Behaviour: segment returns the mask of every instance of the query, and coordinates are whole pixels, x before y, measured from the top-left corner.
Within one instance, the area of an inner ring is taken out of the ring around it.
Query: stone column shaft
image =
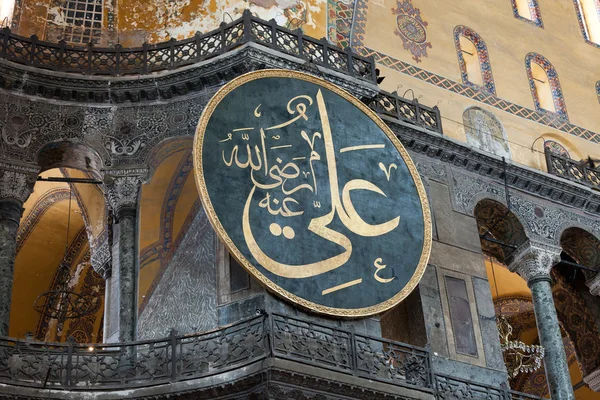
[[[568,400],[575,399],[559,323],[553,298],[550,274],[551,269],[560,259],[561,249],[547,245],[528,241],[517,249],[508,259],[507,263],[512,271],[518,273],[526,280],[531,291],[536,321],[540,343],[545,349],[544,363],[547,381],[552,400]]]
[[[107,184],[107,192],[110,204],[118,223],[117,236],[118,246],[119,308],[119,342],[126,342],[135,340],[137,336],[138,286],[139,267],[138,234],[137,230],[138,222],[138,205],[141,182],[140,176],[125,175],[110,178]]]
[[[137,282],[139,274],[139,262],[137,241],[137,209],[121,209],[118,216],[119,226],[119,266],[120,310],[119,321],[120,331],[119,340],[122,342],[135,340],[137,335],[137,316],[138,306],[137,301],[138,297]]]
[[[14,269],[14,265],[16,254],[16,244],[17,232],[22,211],[22,203],[11,199],[0,200],[0,293],[3,293],[0,297],[0,336],[7,336],[9,327],[12,293]]]
[[[33,188],[35,180],[35,175],[34,170],[26,172],[20,172],[3,169],[0,172],[0,294],[0,336],[7,336],[9,331],[10,317],[16,248],[17,233],[23,210],[23,204],[29,196]]]

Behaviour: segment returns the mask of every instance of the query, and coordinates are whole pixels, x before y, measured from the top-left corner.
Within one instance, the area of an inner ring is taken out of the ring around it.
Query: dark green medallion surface
[[[431,222],[422,183],[409,156],[384,123],[358,100],[331,84],[308,75],[289,71],[267,70],[245,75],[229,83],[215,95],[202,116],[196,136],[194,153],[197,183],[203,203],[213,225],[232,253],[248,271],[271,290],[300,305],[321,313],[345,316],[360,316],[378,313],[395,305],[410,293],[422,276],[431,248]]]

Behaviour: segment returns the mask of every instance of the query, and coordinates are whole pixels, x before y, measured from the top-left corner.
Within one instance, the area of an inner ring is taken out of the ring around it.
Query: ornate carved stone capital
[[[111,171],[105,178],[105,192],[110,206],[114,213],[118,217],[122,213],[128,210],[136,210],[138,206],[142,182],[147,173],[147,170],[120,170],[116,171]]]
[[[37,174],[37,171],[28,169],[19,170],[10,168],[4,168],[0,164],[0,201],[3,200],[11,199],[16,201],[22,205],[27,199],[33,190]]]
[[[591,294],[595,296],[600,296],[600,273],[599,273],[594,276],[586,281],[586,285],[587,285]],[[600,378],[600,371],[599,373],[599,380]]]
[[[528,240],[516,249],[507,259],[507,265],[511,271],[518,273],[524,279],[529,283],[534,279],[541,278],[545,278],[549,279],[550,270],[556,263],[560,261],[561,248],[547,244]]]
[[[589,388],[596,392],[600,392],[600,370],[596,370],[584,377],[583,376],[583,380],[589,387]]]

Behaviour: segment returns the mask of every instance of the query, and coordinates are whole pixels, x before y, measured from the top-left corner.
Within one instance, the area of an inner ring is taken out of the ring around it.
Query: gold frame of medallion
[[[221,88],[217,92],[209,102],[201,115],[195,134],[193,146],[193,160],[196,185],[204,208],[211,224],[234,258],[255,278],[270,291],[307,310],[331,316],[352,318],[363,317],[379,314],[397,305],[411,293],[422,278],[429,259],[432,243],[432,229],[430,209],[425,190],[419,174],[410,156],[397,137],[378,115],[359,100],[344,90],[329,82],[308,74],[289,70],[275,69],[269,69],[247,73],[230,81]],[[424,222],[424,238],[423,247],[420,259],[414,274],[402,290],[384,302],[369,307],[349,309],[329,307],[312,302],[291,293],[277,285],[265,276],[246,259],[233,242],[223,227],[216,214],[206,188],[202,165],[202,146],[207,125],[215,109],[226,96],[234,90],[248,82],[270,77],[300,79],[321,86],[335,93],[351,103],[372,119],[387,136],[399,152],[406,165],[414,181],[420,200]]]

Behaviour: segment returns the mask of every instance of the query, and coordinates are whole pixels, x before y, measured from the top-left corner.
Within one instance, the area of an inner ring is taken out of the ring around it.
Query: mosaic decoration
[[[530,87],[536,111],[545,113],[552,112],[544,109],[540,106],[539,99],[532,74],[531,67],[532,62],[540,66],[546,73],[552,93],[554,105],[558,116],[567,120],[568,118],[566,107],[557,73],[553,66],[546,58],[539,54],[535,53],[529,53],[525,59],[527,74],[530,83]]]
[[[421,62],[421,57],[427,57],[427,48],[432,48],[431,43],[427,41],[427,35],[426,28],[429,24],[422,19],[420,11],[412,5],[411,0],[398,0],[396,9],[391,10],[396,15],[397,29],[394,31],[395,35],[399,36],[403,42],[404,49],[409,50],[413,56],[412,58],[417,62]]]
[[[511,158],[510,150],[505,130],[499,120],[491,113],[478,107],[472,107],[463,112],[463,120],[467,142],[468,143],[484,151],[509,159]]]
[[[573,0],[578,21],[582,34],[586,42],[591,45],[600,48],[600,44],[595,42],[590,39],[584,14],[583,13],[581,1],[589,1],[593,2],[596,8],[598,14],[598,18],[600,18],[600,0]],[[598,82],[597,85],[598,88]]]
[[[557,142],[552,140],[547,140],[545,141],[544,142],[544,149],[546,149],[550,151],[554,154],[567,158],[571,158],[569,152],[566,150],[567,149]]]
[[[596,370],[600,365],[600,333],[595,323],[595,319],[588,308],[583,298],[566,278],[552,269],[551,274],[554,284],[552,291],[558,317],[563,328],[573,342],[584,377]]]
[[[327,37],[330,43],[343,48],[350,46],[350,36],[353,14],[354,0],[328,0],[327,5],[327,11],[328,15],[327,20]]]
[[[454,37],[463,83],[472,85],[476,88],[484,90],[492,94],[496,94],[496,91],[490,61],[486,44],[476,32],[465,26],[457,26],[454,30]],[[483,83],[483,87],[476,85],[469,81],[467,68],[461,48],[459,40],[462,35],[473,43],[477,51]]]
[[[531,19],[521,16],[518,11],[516,0],[511,0],[514,14],[515,18],[519,19],[532,24],[539,27],[543,28],[543,23],[541,18],[541,14],[539,9],[538,0],[528,0],[529,7],[529,11],[531,16]]]

